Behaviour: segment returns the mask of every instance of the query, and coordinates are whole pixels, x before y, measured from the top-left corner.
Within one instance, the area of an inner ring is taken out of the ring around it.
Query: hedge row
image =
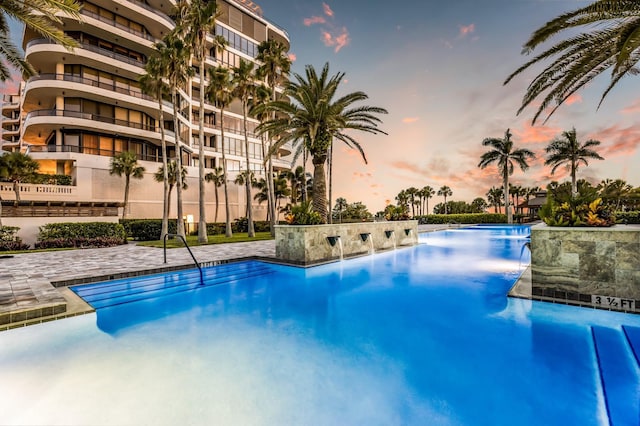
[[[615,212],[616,223],[621,224],[640,224],[640,211],[632,211],[628,212]]]
[[[467,224],[490,223],[507,223],[507,218],[505,214],[489,213],[470,213],[468,214],[450,214],[446,215],[442,214],[434,214],[416,217],[420,224],[441,224],[454,223]]]
[[[138,241],[151,241],[160,239],[162,224],[162,219],[128,219],[120,221],[126,231],[128,237]],[[225,233],[226,223],[207,223],[207,235],[217,235]],[[248,228],[248,220],[245,218],[238,218],[232,224],[232,232],[247,232]],[[255,232],[268,232],[270,228],[269,222],[265,221],[254,221],[254,228]],[[177,219],[169,219],[168,233],[177,233]]]
[[[126,243],[126,233],[124,228],[120,223],[97,222],[87,222],[85,223],[51,223],[40,227],[35,248],[51,248],[80,247],[103,247],[117,245]]]

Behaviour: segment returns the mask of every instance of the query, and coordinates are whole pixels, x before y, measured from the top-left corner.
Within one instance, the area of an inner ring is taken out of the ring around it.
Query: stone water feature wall
[[[532,227],[531,238],[531,268],[532,298],[534,299],[640,313],[640,226],[628,225],[619,225],[609,228],[589,228],[549,227],[543,224]]]
[[[411,246],[418,243],[417,221],[371,222],[340,224],[314,225],[279,225],[275,227],[276,251],[276,258],[289,263],[305,266],[339,259],[341,246],[344,258],[371,253],[372,246],[375,251],[387,250],[403,246]],[[340,236],[339,241],[334,238]]]

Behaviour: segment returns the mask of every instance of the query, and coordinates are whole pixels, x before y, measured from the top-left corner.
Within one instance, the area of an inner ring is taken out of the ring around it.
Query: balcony
[[[118,86],[114,83],[108,84],[110,83],[100,82],[93,79],[84,78],[73,74],[41,74],[28,79],[29,84],[33,82],[42,80],[71,82],[81,84],[103,89],[133,97],[140,99],[156,102],[158,101],[152,96],[145,94],[140,91]],[[171,103],[163,100],[163,104],[166,106],[171,107]]]
[[[79,48],[112,59],[141,68],[144,68],[146,62],[135,59],[94,45],[86,43],[79,43]],[[26,46],[26,51],[28,52],[30,48],[39,45],[47,44],[59,47],[61,51],[67,52],[61,46],[45,38],[40,38],[29,41]],[[74,52],[78,53],[78,47]]]
[[[146,125],[141,123],[132,122],[111,117],[101,116],[96,114],[67,110],[57,110],[39,110],[33,111],[27,114],[26,121],[34,117],[46,116],[67,117],[76,118],[111,124],[154,132],[160,132],[160,128],[155,126]]]
[[[97,148],[62,145],[63,146],[55,145],[29,145],[29,154],[46,153],[73,153],[95,155],[110,157],[112,157],[121,152],[112,150],[105,150]],[[157,162],[162,161],[161,157],[154,155],[145,155],[137,154],[137,158],[142,161]],[[35,160],[42,159],[42,158],[36,155]]]
[[[130,28],[116,21],[86,10],[82,9],[79,12],[83,15],[90,17],[99,21],[107,24],[141,38],[154,43],[157,41],[154,37],[148,34]]]
[[[173,28],[175,25],[174,20],[164,13],[148,5],[142,1],[136,0],[126,0],[130,3],[137,6],[142,8],[152,13],[163,20],[164,20],[168,28]]]

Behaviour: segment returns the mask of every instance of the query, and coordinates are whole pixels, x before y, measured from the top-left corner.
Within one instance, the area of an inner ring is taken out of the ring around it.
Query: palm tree
[[[409,196],[406,190],[401,190],[397,195],[395,198],[397,202],[397,206],[404,207],[408,212]]]
[[[67,35],[57,26],[64,24],[60,12],[65,16],[81,21],[79,11],[82,3],[72,0],[3,0],[0,4],[0,55],[4,58],[0,62],[0,82],[11,78],[11,71],[7,65],[8,63],[15,68],[25,77],[30,77],[36,74],[35,69],[22,56],[19,50],[13,42],[9,32],[9,22],[7,18],[12,18],[24,24],[30,29],[35,31],[44,37],[61,45],[69,51],[77,46],[77,42]]]
[[[247,175],[251,174],[250,163],[249,146],[247,126],[247,121],[249,102],[255,88],[255,79],[254,64],[241,58],[239,66],[233,68],[232,83],[235,97],[241,100],[243,119],[243,129],[245,144],[245,149],[246,171]],[[248,237],[254,237],[255,233],[253,219],[251,204],[252,199],[251,194],[251,181],[245,178],[245,186],[247,203]]]
[[[286,55],[287,47],[282,43],[273,39],[269,39],[258,44],[258,52],[256,59],[261,63],[256,72],[259,77],[265,79],[270,92],[271,101],[277,101],[277,96],[276,87],[282,84],[288,77],[290,70],[291,62],[290,58]],[[266,160],[265,173],[267,177],[268,192],[269,194],[268,207],[270,215],[271,225],[271,235],[275,236],[275,189],[273,179],[273,174],[272,155],[270,154],[263,160]],[[266,140],[269,145],[265,147],[265,141],[263,138],[263,151],[271,154],[270,137]]]
[[[219,193],[218,188],[224,185],[224,181],[226,180],[226,176],[223,167],[215,167],[213,171],[206,174],[205,177],[206,182],[213,182],[215,190],[215,215],[214,222],[218,223],[217,222],[218,218],[219,202]]]
[[[354,106],[354,104],[369,98],[364,92],[353,92],[336,99],[336,95],[345,73],[339,73],[329,78],[329,66],[327,62],[319,75],[311,64],[305,67],[305,76],[294,74],[295,81],[291,81],[285,86],[284,94],[292,101],[277,101],[269,103],[269,110],[280,114],[262,125],[261,130],[279,138],[272,148],[272,153],[291,140],[298,145],[298,151],[308,150],[314,167],[313,188],[313,209],[321,215],[323,222],[327,223],[327,186],[325,174],[325,165],[334,139],[342,141],[350,148],[357,149],[366,163],[366,157],[361,146],[351,135],[350,130],[357,130],[374,134],[385,133],[377,127],[381,120],[374,114],[384,114],[388,112],[383,108],[368,106]]]
[[[220,139],[221,143],[222,159],[223,164],[222,167],[225,173],[228,171],[226,157],[224,117],[225,110],[231,103],[233,99],[230,75],[228,68],[221,66],[209,70],[209,84],[206,89],[207,93],[207,98],[220,109],[220,123],[221,135]],[[225,214],[226,218],[225,237],[232,237],[232,232],[230,218],[230,212],[228,188],[226,177],[223,182],[225,201]]]
[[[513,221],[512,212],[509,205],[509,177],[514,171],[514,162],[525,172],[528,168],[527,159],[531,159],[535,158],[535,154],[531,151],[523,148],[519,149],[514,149],[513,142],[511,139],[512,134],[508,128],[503,139],[494,138],[487,138],[483,140],[482,145],[491,147],[491,150],[482,154],[480,163],[477,165],[482,169],[495,162],[503,181],[503,185],[505,209],[508,223],[512,225]]]
[[[166,64],[165,75],[169,82],[173,109],[174,130],[175,138],[176,166],[178,170],[182,170],[182,150],[180,138],[180,122],[178,118],[178,108],[182,106],[182,102],[178,105],[179,100],[178,89],[184,86],[193,72],[190,66],[190,54],[185,44],[176,32],[172,32],[165,36],[161,45],[160,54],[162,58],[162,63]],[[183,186],[181,173],[178,173],[176,185],[177,191],[177,213],[178,217],[177,228],[177,234],[185,238],[185,233],[184,224],[182,219],[183,215],[182,190]]]
[[[429,214],[429,207],[428,200],[433,197],[434,194],[435,196],[435,191],[432,187],[427,185],[427,186],[423,187],[421,191],[421,192],[423,199],[426,203],[426,210],[423,209],[423,214]]]
[[[205,194],[204,117],[205,92],[204,88],[205,74],[205,60],[207,55],[208,37],[215,30],[216,20],[221,14],[217,7],[217,2],[213,0],[179,0],[177,4],[178,15],[177,29],[182,32],[185,40],[195,58],[199,63],[200,88],[199,92],[199,140],[198,144],[199,188],[199,206],[198,243],[204,243],[208,242],[206,223]],[[213,39],[214,49],[224,48],[226,41],[222,36],[217,36]]]
[[[502,200],[504,192],[503,188],[492,187],[486,194],[489,205],[494,207],[494,211],[497,213],[501,213]]]
[[[158,182],[166,182],[168,187],[167,200],[163,214],[169,217],[171,204],[171,194],[173,189],[176,185],[178,180],[177,173],[177,162],[174,160],[168,162],[166,169],[161,165],[154,175],[154,180]],[[186,167],[182,167],[181,173],[182,189],[184,190],[188,189],[188,185],[186,181],[187,171]],[[167,178],[165,181],[165,174]],[[160,237],[164,239],[164,236]]]
[[[571,177],[571,194],[574,198],[578,193],[576,181],[576,172],[578,167],[581,163],[588,167],[588,159],[593,159],[604,160],[601,156],[590,148],[600,145],[600,141],[594,140],[589,140],[582,144],[578,142],[575,127],[572,130],[563,132],[561,137],[552,140],[546,148],[547,157],[544,164],[553,166],[551,172],[552,176],[560,165],[565,165],[569,168]]]
[[[0,157],[0,161],[2,162],[3,176],[13,183],[13,189],[15,193],[15,198],[18,203],[20,200],[20,183],[33,177],[39,169],[40,164],[31,158],[30,156],[17,151],[6,153]]]
[[[130,185],[130,178],[141,179],[144,177],[145,168],[138,164],[136,154],[128,151],[116,154],[111,160],[109,172],[111,175],[124,176],[125,177],[124,200],[124,205],[122,219],[125,220],[127,211]]]
[[[621,200],[628,197],[631,192],[633,187],[625,181],[621,179],[612,180],[610,179],[604,179],[598,186],[598,190],[602,198],[606,200],[611,200],[608,202],[615,202],[615,210],[620,211]]]
[[[590,5],[561,15],[545,24],[534,32],[524,46],[523,53],[530,54],[536,47],[550,39],[558,40],[552,46],[523,65],[506,79],[505,84],[534,64],[548,60],[552,61],[529,85],[518,113],[540,96],[544,96],[533,119],[534,124],[541,113],[551,104],[555,102],[555,106],[547,116],[547,119],[573,94],[606,70],[612,68],[611,81],[601,97],[600,104],[620,79],[626,75],[635,75],[637,71],[636,65],[640,57],[640,39],[637,34],[640,29],[640,3],[636,1],[614,0],[596,0]],[[561,33],[569,35],[564,39],[557,39]],[[581,28],[584,32],[576,34]]]
[[[161,239],[163,240],[168,231],[169,196],[170,192],[168,177],[166,137],[165,133],[164,120],[163,95],[168,92],[168,88],[164,80],[164,75],[167,65],[162,60],[167,58],[160,53],[164,46],[161,42],[154,45],[155,51],[149,57],[145,66],[145,73],[139,79],[142,91],[147,94],[155,96],[158,102],[158,119],[161,136],[161,151],[163,178],[163,213],[161,229]]]
[[[418,189],[414,187],[409,187],[409,188],[405,190],[409,198],[409,203],[411,207],[412,215],[412,217],[416,217],[415,216],[416,196],[418,195]]]
[[[438,197],[439,196],[443,196],[444,198],[444,214],[448,214],[447,211],[447,198],[448,196],[452,196],[452,192],[451,188],[445,185],[446,186],[442,186],[437,192]]]
[[[253,171],[246,170],[239,173],[234,180],[234,183],[239,186],[245,186],[249,185],[253,187],[255,186],[256,180]],[[248,218],[251,213],[252,208],[251,207],[251,201],[249,198],[246,203],[246,207],[245,212]]]
[[[338,197],[340,198],[337,198],[335,206],[333,210],[337,212],[338,212],[339,218],[339,222],[342,223],[342,212],[348,207],[348,203],[346,199],[342,197]]]

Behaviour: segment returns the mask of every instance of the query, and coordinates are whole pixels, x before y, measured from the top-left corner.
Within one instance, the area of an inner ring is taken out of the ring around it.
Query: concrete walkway
[[[186,248],[167,249],[167,263],[163,264],[163,249],[138,246],[134,242],[126,245],[107,248],[85,249],[18,254],[8,257],[0,256],[0,331],[94,311],[92,308],[65,286],[104,280],[116,279],[162,271],[193,267],[193,262]],[[209,264],[218,262],[251,257],[266,258],[275,258],[275,240],[191,247],[194,255],[201,264]],[[449,225],[419,225],[419,233],[447,229]]]

